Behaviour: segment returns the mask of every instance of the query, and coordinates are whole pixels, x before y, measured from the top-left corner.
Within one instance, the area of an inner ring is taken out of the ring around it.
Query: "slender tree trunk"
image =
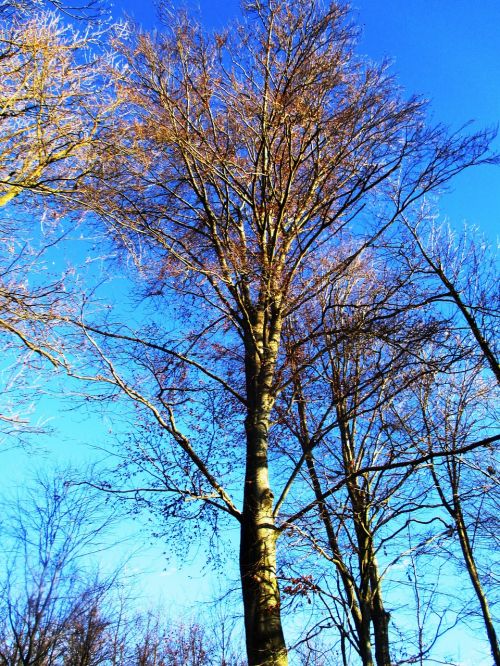
[[[459,480],[459,473],[456,459],[452,459],[452,469],[448,468],[449,481],[453,489],[453,499],[451,504],[446,498],[434,468],[431,467],[432,476],[438,493],[444,507],[454,521],[465,564],[480,606],[483,619],[495,666],[500,666],[500,650],[496,633],[485,592],[481,584],[474,557],[473,549],[468,536],[467,527],[463,515],[460,496],[458,488]]]
[[[375,653],[377,666],[391,666],[389,631],[389,623],[390,615],[385,609],[380,587],[380,579],[375,552],[372,552],[370,558],[371,562],[370,567],[370,579],[372,595],[372,620],[374,633]]]
[[[249,666],[284,666],[288,665],[287,652],[281,623],[280,608],[280,595],[276,572],[276,544],[277,534],[272,513],[273,505],[273,495],[269,487],[267,463],[267,422],[259,419],[257,415],[250,415],[247,419],[247,462],[243,510],[241,522],[240,567],[244,607],[247,654]]]
[[[457,495],[455,498],[455,521],[459,539],[464,559],[468,573],[478,599],[495,666],[500,666],[500,649],[494,625],[486,595],[480,581],[473,553],[472,547],[470,543],[465,523]]]
[[[345,565],[328,508],[323,498],[323,493],[320,481],[316,471],[315,462],[311,446],[301,382],[297,373],[294,384],[298,399],[297,402],[299,415],[301,436],[300,444],[303,450],[308,471],[317,502],[319,516],[324,525],[331,554],[342,581],[347,598],[349,611],[355,626],[357,635],[357,644],[363,666],[373,666],[373,660],[370,633],[370,610],[366,605],[362,608],[358,602],[360,595],[359,590],[355,585],[352,575]]]
[[[373,666],[372,650],[370,638],[370,629],[369,624],[360,609],[357,599],[356,589],[352,577],[345,566],[335,533],[329,512],[323,499],[321,486],[316,471],[312,454],[307,454],[306,461],[308,470],[318,504],[318,511],[326,532],[330,551],[333,557],[344,587],[348,600],[350,613],[356,628],[358,647],[363,666]]]
[[[391,666],[389,635],[389,615],[385,610],[380,585],[380,579],[375,551],[372,538],[371,527],[368,517],[368,508],[364,500],[364,491],[358,487],[356,482],[351,483],[351,495],[353,503],[353,516],[358,547],[358,554],[361,579],[360,592],[360,603],[363,615],[368,617],[368,635],[372,626],[375,652],[375,658],[377,666]]]
[[[363,620],[360,635],[360,655],[363,666],[374,666],[370,633],[370,613],[363,613]]]
[[[276,543],[278,535],[273,514],[273,494],[270,488],[268,462],[268,430],[273,401],[271,389],[278,350],[281,325],[277,317],[267,331],[264,322],[264,307],[253,315],[253,329],[246,339],[245,365],[247,400],[247,416],[245,421],[246,439],[246,465],[243,507],[241,519],[240,568],[244,609],[247,654],[249,666],[287,666],[288,662],[286,646],[281,621],[280,596],[276,568]]]
[[[360,655],[363,666],[374,666],[372,645],[371,638],[371,628],[372,614],[370,590],[366,580],[364,571],[360,569],[360,576],[361,580],[358,588],[358,597],[362,620],[359,632]]]
[[[369,516],[370,506],[369,483],[367,479],[361,477],[361,484],[365,483],[364,488],[360,483],[357,476],[348,480],[347,487],[353,512],[352,516],[358,549],[358,563],[361,581],[359,587],[359,601],[363,619],[363,636],[366,645],[370,644],[370,651],[369,658],[373,664],[370,640],[372,626],[375,648],[375,657],[377,666],[391,666],[388,629],[389,615],[384,608],[373,538],[372,527]],[[356,460],[354,453],[353,436],[348,426],[343,405],[339,404],[337,408],[342,445],[344,466],[347,474],[355,470]]]

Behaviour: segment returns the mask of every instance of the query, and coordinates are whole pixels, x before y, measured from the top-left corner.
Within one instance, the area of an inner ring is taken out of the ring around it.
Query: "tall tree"
[[[240,523],[240,564],[248,658],[250,665],[286,665],[287,655],[280,614],[280,595],[276,571],[276,541],[281,532],[274,500],[290,488],[278,456],[270,456],[270,432],[290,361],[282,344],[283,328],[323,290],[343,279],[350,265],[369,247],[376,243],[404,211],[463,169],[485,159],[490,136],[448,137],[442,129],[424,129],[422,102],[414,99],[404,102],[384,68],[361,63],[353,54],[354,32],[344,7],[336,3],[324,7],[302,0],[293,4],[271,1],[246,4],[245,21],[233,32],[206,36],[186,17],[172,21],[166,35],[138,35],[118,46],[127,65],[117,73],[121,104],[113,138],[101,147],[102,173],[81,199],[107,222],[118,243],[134,257],[145,281],[147,295],[159,308],[147,331],[136,332],[83,322],[89,341],[100,354],[99,378],[118,388],[149,411],[180,450],[176,460],[185,477],[181,485],[163,461],[156,466],[157,481],[165,491],[198,498],[235,518]],[[135,365],[121,366],[126,348]]]
[[[460,454],[460,449],[465,443],[479,439],[484,431],[489,432],[495,422],[494,403],[498,392],[493,392],[478,371],[469,365],[461,368],[447,377],[437,375],[423,384],[418,392],[420,415],[420,434],[412,433],[413,438],[419,438],[428,450],[442,449],[447,455],[441,460],[432,461],[429,468],[441,505],[445,510],[450,523],[449,534],[455,536],[460,548],[461,556],[475,594],[495,665],[500,664],[500,649],[493,615],[486,589],[481,579],[479,562],[481,542],[485,542],[492,558],[495,551],[495,541],[484,532],[488,519],[487,505],[498,501],[498,483],[494,453],[492,449],[480,449],[464,455]]]
[[[407,390],[429,372],[425,357],[429,342],[439,340],[448,329],[426,310],[429,292],[419,286],[420,274],[371,250],[350,266],[345,278],[317,295],[316,307],[310,301],[307,314],[284,329],[284,343],[290,363],[288,383],[277,404],[283,430],[276,437],[284,442],[288,456],[294,460],[296,474],[307,477],[316,502],[317,520],[303,510],[290,517],[290,528],[306,535],[317,553],[330,563],[330,572],[324,567],[319,570],[319,579],[326,581],[324,589],[315,585],[322,599],[328,599],[327,589],[337,575],[336,594],[330,596],[339,611],[334,613],[327,607],[329,617],[337,617],[339,631],[358,653],[363,664],[391,664],[389,613],[385,607],[382,591],[383,572],[378,563],[379,551],[389,549],[394,562],[398,559],[396,537],[412,520],[413,508],[422,502],[425,494],[418,483],[409,484],[418,452],[389,436],[393,410],[403,403]],[[449,363],[450,353],[444,347],[439,363]],[[299,450],[292,444],[295,438],[300,442]],[[318,528],[318,522],[323,525],[324,536]]]
[[[93,573],[90,564],[84,564],[84,558],[104,546],[112,518],[104,514],[95,495],[82,488],[70,488],[60,476],[53,479],[40,478],[36,485],[4,510],[1,592],[0,613],[0,656],[2,663],[11,666],[22,664],[59,664],[66,653],[75,655],[92,648],[95,663],[102,663],[108,656],[107,647],[102,640],[102,635],[109,622],[99,617],[115,581],[115,574],[105,579]]]

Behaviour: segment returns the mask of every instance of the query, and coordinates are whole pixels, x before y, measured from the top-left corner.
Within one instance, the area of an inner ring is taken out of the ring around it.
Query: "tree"
[[[6,511],[5,536],[2,555],[4,575],[0,583],[2,590],[0,609],[0,656],[5,666],[15,666],[19,664],[60,664],[65,654],[72,654],[73,664],[90,665],[104,662],[107,657],[107,646],[102,639],[110,621],[101,617],[107,599],[116,581],[115,574],[108,579],[99,577],[83,564],[84,557],[103,546],[103,539],[112,519],[99,514],[99,502],[87,491],[69,487],[61,476],[54,479],[39,479],[38,485]],[[92,659],[83,656],[92,651]]]
[[[70,17],[74,19],[87,21],[92,20],[97,20],[103,17],[106,13],[102,5],[101,0],[90,0],[82,2],[77,1],[70,3],[66,3],[61,0],[0,0],[0,16],[11,16],[12,14],[21,12],[27,15],[31,12],[38,12],[45,9],[56,10],[62,14]]]
[[[500,650],[493,617],[485,588],[482,583],[478,563],[481,540],[485,539],[482,526],[486,525],[488,496],[497,497],[498,489],[493,453],[486,450],[476,452],[475,458],[457,452],[466,441],[478,439],[481,431],[490,427],[489,420],[493,418],[493,397],[490,388],[477,371],[469,368],[462,368],[462,374],[456,373],[448,378],[438,377],[430,379],[422,386],[418,396],[421,413],[423,443],[430,450],[438,447],[448,453],[439,464],[432,460],[430,470],[440,502],[450,521],[449,532],[458,540],[464,565],[474,590],[495,664],[500,664]]]
[[[0,663],[4,666],[121,666],[126,663],[138,666],[238,666],[242,663],[235,653],[228,659],[229,640],[219,649],[203,622],[183,622],[181,618],[167,622],[154,613],[135,611],[129,592],[127,598],[123,598],[123,581],[116,570],[106,577],[97,575],[95,568],[97,556],[109,546],[110,529],[117,516],[111,512],[101,493],[97,494],[86,485],[70,483],[67,479],[73,475],[68,471],[53,478],[41,478],[22,498],[4,507],[4,537],[1,559],[5,573],[0,580]],[[221,626],[213,626],[214,634],[220,633]]]
[[[405,220],[406,227],[409,229],[417,251],[425,261],[421,273],[428,278],[437,280],[443,290],[441,297],[443,303],[452,304],[468,329],[477,349],[476,353],[482,357],[484,363],[495,376],[497,383],[500,383],[500,365],[495,333],[498,323],[500,308],[500,290],[498,286],[496,257],[482,238],[477,238],[477,229],[466,229],[457,240],[451,229],[445,226],[439,227],[431,222],[429,227],[429,213],[424,206],[415,221]]]
[[[0,120],[1,139],[0,162],[0,205],[4,206],[15,198],[32,194],[56,195],[67,198],[78,185],[78,181],[95,166],[95,157],[92,153],[93,140],[101,129],[104,117],[108,110],[109,97],[100,95],[99,78],[104,74],[98,66],[100,60],[91,50],[102,36],[99,32],[80,35],[77,31],[64,24],[54,13],[44,12],[32,17],[19,16],[12,20],[1,20],[0,63],[2,78]]]
[[[317,294],[341,281],[354,261],[378,242],[404,212],[466,167],[487,160],[489,133],[449,137],[441,128],[424,129],[422,102],[403,100],[384,69],[361,63],[353,57],[353,31],[344,8],[299,2],[292,7],[275,1],[246,5],[246,22],[237,28],[235,39],[225,33],[207,37],[186,17],[174,22],[165,36],[140,35],[119,47],[128,66],[118,73],[121,101],[114,138],[101,148],[102,172],[80,198],[106,221],[120,246],[132,254],[144,279],[148,298],[159,308],[147,330],[135,332],[82,320],[89,344],[99,353],[98,377],[149,411],[178,452],[154,462],[157,489],[201,500],[237,520],[240,526],[240,566],[249,665],[287,664],[287,656],[280,615],[280,595],[276,573],[276,541],[281,532],[275,495],[282,505],[296,472],[287,481],[282,460],[269,445],[277,398],[283,390],[290,362],[282,343],[283,328],[305,312]],[[231,411],[231,422],[222,424],[221,411]],[[128,368],[120,364],[127,354]],[[202,433],[214,433],[208,442]],[[220,456],[228,441],[227,456]]]
[[[186,626],[180,625],[163,628],[159,619],[149,616],[144,632],[135,648],[134,660],[137,666],[204,666],[214,662],[213,647],[209,643],[204,633],[203,627],[197,624]]]
[[[99,87],[104,80],[103,59],[95,49],[104,32],[95,28],[82,34],[67,25],[55,13],[39,12],[35,15],[18,10],[14,16],[0,14],[0,207],[2,211],[0,226],[0,331],[5,357],[18,365],[15,371],[7,373],[5,385],[19,391],[16,409],[7,403],[2,409],[1,417],[7,439],[30,429],[19,407],[19,396],[24,384],[27,406],[32,402],[30,370],[42,360],[44,366],[62,367],[65,363],[65,350],[60,338],[54,335],[54,315],[69,310],[69,295],[74,267],[63,269],[59,275],[51,275],[47,267],[48,257],[67,235],[70,225],[62,221],[68,214],[67,199],[78,187],[79,182],[96,167],[91,145],[102,131],[113,99]],[[22,361],[27,372],[19,372]]]
[[[308,590],[319,595],[330,621],[336,625],[345,645],[351,644],[363,664],[391,664],[389,620],[393,614],[386,610],[382,590],[384,568],[379,566],[379,555],[390,550],[392,565],[399,560],[397,536],[416,521],[415,514],[426,502],[429,490],[417,482],[418,451],[395,437],[393,411],[403,409],[409,390],[431,371],[426,358],[428,345],[444,341],[448,331],[446,320],[440,322],[428,309],[429,292],[420,286],[420,274],[414,269],[408,270],[381,252],[368,251],[350,267],[344,279],[318,295],[316,304],[310,303],[307,316],[284,329],[284,343],[290,363],[289,381],[277,404],[283,429],[276,434],[277,444],[285,442],[283,453],[293,460],[295,473],[307,479],[316,502],[288,517],[290,528],[307,541],[326,563],[315,572]],[[449,365],[454,356],[442,343],[433,365]],[[299,448],[293,445],[294,438],[301,444]],[[353,658],[346,656],[345,663],[351,663]],[[309,558],[310,575],[314,568]]]

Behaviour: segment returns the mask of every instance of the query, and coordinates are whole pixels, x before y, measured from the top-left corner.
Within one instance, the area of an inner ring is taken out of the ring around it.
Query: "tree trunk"
[[[367,652],[366,659],[373,663],[372,658],[370,640],[370,631],[373,626],[373,636],[375,647],[375,657],[377,666],[391,666],[388,629],[389,615],[384,608],[380,583],[381,583],[373,540],[373,531],[369,515],[371,506],[368,478],[364,476],[360,477],[349,478],[349,473],[355,471],[356,460],[352,434],[347,424],[346,412],[343,405],[339,403],[337,410],[342,446],[342,453],[345,470],[348,475],[347,490],[349,494],[352,510],[352,516],[358,551],[358,563],[360,576],[359,593],[359,602],[363,618],[363,633],[365,646],[370,646],[370,653]]]
[[[265,307],[253,311],[252,328],[245,340],[245,366],[247,403],[247,414],[245,422],[246,444],[246,464],[243,506],[241,518],[240,569],[244,609],[247,654],[249,666],[287,666],[288,662],[286,646],[281,622],[280,597],[276,568],[276,543],[278,535],[273,514],[273,494],[270,488],[268,462],[268,434],[270,414],[273,406],[272,388],[275,364],[278,352],[281,324],[279,317],[275,317],[267,330],[265,323]]]
[[[366,603],[361,600],[361,608],[362,620],[359,632],[359,640],[360,656],[363,666],[374,666],[370,632],[370,626],[371,612],[368,608]]]
[[[380,588],[380,578],[376,558],[376,554],[372,551],[371,560],[372,613],[372,619],[374,634],[375,654],[377,666],[391,666],[389,631],[389,623],[390,615],[385,609]]]
[[[389,614],[385,610],[380,585],[380,576],[378,570],[376,555],[373,543],[370,523],[368,517],[368,510],[364,503],[363,492],[354,481],[352,485],[356,491],[352,494],[355,498],[353,515],[358,546],[358,552],[361,581],[360,588],[360,603],[364,617],[368,615],[369,623],[373,628],[373,639],[375,651],[375,658],[377,666],[391,666],[389,635]]]
[[[466,525],[462,510],[462,505],[458,487],[459,481],[459,471],[457,467],[458,463],[456,458],[451,458],[452,468],[448,468],[449,480],[453,490],[453,497],[452,504],[447,501],[436,473],[432,466],[431,471],[436,488],[443,505],[453,519],[455,524],[460,545],[467,570],[479,603],[488,639],[495,666],[500,666],[500,648],[485,592],[481,583],[475,562],[473,548],[470,542]]]
[[[247,460],[243,510],[241,521],[240,566],[245,620],[246,643],[249,666],[284,666],[288,665],[287,652],[281,623],[280,606],[280,595],[276,572],[276,541],[278,533],[275,528],[272,512],[273,506],[273,495],[269,486],[267,456],[267,426],[268,420],[265,414],[249,414],[246,423],[247,445]]]
[[[335,564],[341,578],[348,601],[348,607],[356,629],[358,647],[363,666],[373,666],[372,651],[370,639],[370,631],[369,624],[364,617],[357,600],[355,585],[351,575],[344,563],[327,506],[323,499],[321,486],[316,471],[313,457],[310,451],[306,457],[306,463],[317,501],[319,516],[324,525],[331,553],[334,559]],[[304,452],[306,447],[302,442]]]
[[[458,535],[466,566],[468,572],[477,597],[481,608],[481,611],[495,666],[500,666],[500,649],[496,633],[485,592],[481,584],[474,558],[472,547],[469,540],[467,530],[461,509],[458,496],[455,492],[455,521],[457,528]]]
[[[359,589],[355,584],[352,574],[346,566],[336,537],[329,510],[323,497],[323,492],[316,468],[309,432],[300,376],[295,372],[294,386],[296,391],[301,435],[300,442],[305,459],[309,475],[317,502],[318,514],[325,528],[330,551],[339,574],[348,600],[348,608],[356,630],[356,641],[359,653],[363,666],[374,666],[373,661],[370,633],[370,624],[371,610],[368,605],[364,603]]]

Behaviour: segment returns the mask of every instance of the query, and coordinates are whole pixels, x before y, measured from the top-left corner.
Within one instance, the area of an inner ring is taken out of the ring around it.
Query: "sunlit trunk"
[[[280,595],[276,572],[276,542],[277,534],[272,513],[273,495],[269,486],[267,464],[267,423],[260,421],[256,414],[247,418],[247,459],[244,502],[241,523],[240,566],[244,607],[247,653],[249,666],[285,666],[288,662],[280,614]]]
[[[266,336],[264,330],[264,315],[262,310],[255,314],[254,329],[247,337],[245,367],[248,406],[245,423],[246,439],[246,465],[243,509],[241,517],[240,565],[244,610],[247,654],[249,666],[286,666],[288,662],[287,653],[281,621],[280,596],[276,568],[276,542],[278,534],[273,514],[273,494],[270,487],[268,463],[268,436],[269,420],[273,402],[271,394],[271,388],[279,341],[279,324],[275,328],[275,335]]]

